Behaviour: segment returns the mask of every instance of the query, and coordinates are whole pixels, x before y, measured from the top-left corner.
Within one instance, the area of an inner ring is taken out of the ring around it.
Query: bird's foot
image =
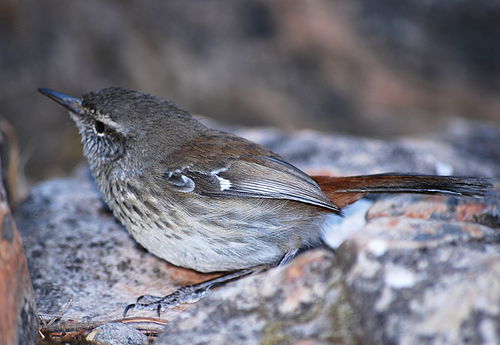
[[[131,304],[126,307],[123,314],[126,318],[126,314],[131,310],[155,310],[159,317],[161,312],[167,309],[175,307],[182,304],[195,303],[205,296],[209,294],[211,290],[211,286],[206,286],[198,288],[195,284],[190,286],[183,287],[168,295],[162,297],[149,295],[143,295],[138,298],[134,304]]]
[[[195,303],[211,292],[212,288],[217,287],[255,272],[257,271],[253,268],[234,272],[200,283],[183,287],[168,295],[163,297],[144,295],[139,297],[134,304],[131,304],[126,307],[123,313],[124,319],[130,310],[155,310],[159,316],[161,312],[182,304]]]

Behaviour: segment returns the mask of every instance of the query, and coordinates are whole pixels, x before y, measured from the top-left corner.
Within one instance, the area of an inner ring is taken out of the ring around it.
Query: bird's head
[[[80,99],[46,88],[39,89],[40,92],[62,105],[68,110],[80,133],[83,145],[84,153],[92,167],[104,164],[111,164],[120,160],[126,160],[129,168],[152,159],[157,159],[162,155],[167,155],[188,140],[202,132],[206,128],[186,111],[169,101],[158,98],[148,94],[116,87],[110,87],[98,91],[87,93]]]

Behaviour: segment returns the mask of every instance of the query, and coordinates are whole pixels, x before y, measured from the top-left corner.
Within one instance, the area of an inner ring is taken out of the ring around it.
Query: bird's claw
[[[172,308],[182,304],[193,303],[198,301],[210,291],[210,286],[203,289],[197,289],[192,286],[188,286],[179,289],[169,295],[162,297],[147,295],[143,295],[137,298],[136,303],[130,304],[124,309],[123,316],[125,318],[128,312],[133,309],[136,310],[141,310],[148,309],[157,311],[158,316],[160,316],[161,311]]]
[[[192,285],[185,286],[166,296],[162,297],[147,295],[143,295],[136,299],[136,303],[128,305],[125,309],[123,315],[125,316],[131,309],[138,310],[142,310],[147,309],[152,310],[156,310],[159,317],[161,311],[183,304],[194,303],[198,301],[203,297],[210,293],[211,289],[216,287],[221,286],[231,281],[239,279],[252,273],[257,273],[269,268],[266,266],[259,266],[253,268],[232,272],[225,275],[214,278],[207,281]]]

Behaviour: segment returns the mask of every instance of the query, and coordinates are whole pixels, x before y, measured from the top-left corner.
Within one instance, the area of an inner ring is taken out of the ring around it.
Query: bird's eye
[[[95,132],[98,134],[103,134],[105,130],[105,125],[100,121],[96,121],[94,125]]]

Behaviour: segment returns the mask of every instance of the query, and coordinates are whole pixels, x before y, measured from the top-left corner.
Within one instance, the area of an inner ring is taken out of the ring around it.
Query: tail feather
[[[368,193],[414,193],[477,196],[483,196],[492,186],[490,179],[474,177],[452,176],[416,175],[389,174],[379,174],[375,175],[369,175],[345,177],[313,176],[325,194],[338,206],[342,208],[360,199]]]

